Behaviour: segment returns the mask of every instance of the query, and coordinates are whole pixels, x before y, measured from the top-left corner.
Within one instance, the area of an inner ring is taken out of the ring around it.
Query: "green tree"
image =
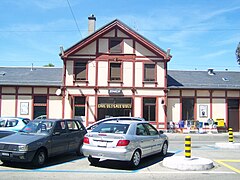
[[[48,64],[43,66],[44,67],[54,67],[55,65],[51,63]]]

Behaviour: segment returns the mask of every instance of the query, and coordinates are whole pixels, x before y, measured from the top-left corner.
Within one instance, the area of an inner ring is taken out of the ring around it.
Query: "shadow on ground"
[[[101,161],[96,165],[95,165],[96,167],[105,168],[121,170],[138,170],[151,166],[160,162],[166,157],[169,157],[174,155],[174,153],[169,153],[164,157],[158,154],[147,157],[142,159],[139,166],[138,167],[134,169],[127,164],[127,162],[120,161],[108,160]],[[92,164],[91,166],[93,166]]]
[[[45,168],[47,167],[61,164],[85,158],[84,156],[77,156],[76,153],[71,153],[67,154],[62,154],[64,155],[49,158],[43,167],[40,168]],[[5,166],[14,168],[23,169],[33,170],[36,169],[41,169],[37,167],[35,167],[30,163],[22,163],[12,162],[8,162],[6,163],[2,163],[0,166]]]

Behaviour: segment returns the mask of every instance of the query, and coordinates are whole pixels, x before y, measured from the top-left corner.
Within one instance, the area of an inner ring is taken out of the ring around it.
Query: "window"
[[[69,121],[68,119],[67,124],[67,126],[70,132],[71,131],[79,131],[79,128],[75,121]]]
[[[113,81],[117,81],[121,80],[121,63],[110,63],[110,80]]]
[[[147,136],[148,134],[146,129],[144,125],[142,124],[138,124],[136,130],[136,135],[141,136]]]
[[[66,130],[65,121],[57,121],[55,127],[54,132],[66,133]]]
[[[127,134],[126,133],[129,127],[129,124],[125,124],[113,123],[102,123],[94,129],[93,128],[92,132],[105,133],[123,134]]]
[[[42,115],[46,115],[47,113],[47,96],[34,96],[34,120],[37,117]]]
[[[145,124],[145,126],[147,129],[150,135],[153,136],[158,135],[158,131],[151,125],[149,124]]]
[[[75,76],[75,80],[81,80],[79,81],[83,80],[82,81],[86,80],[86,68],[87,64],[84,62],[75,62],[74,69]]]
[[[74,117],[78,117],[85,116],[85,97],[75,97],[74,100],[75,104],[74,106],[75,112]]]
[[[121,53],[122,51],[122,46],[121,48],[122,40],[120,39],[110,39],[110,46],[109,50],[110,48],[110,53]]]
[[[156,115],[156,99],[154,98],[144,98],[143,101],[143,116],[146,121],[156,121],[155,117]]]
[[[155,76],[155,64],[145,64],[144,67],[144,81],[149,81],[147,82],[156,81]]]

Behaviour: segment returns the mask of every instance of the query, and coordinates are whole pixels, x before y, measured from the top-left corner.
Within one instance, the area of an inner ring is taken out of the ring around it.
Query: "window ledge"
[[[143,81],[143,84],[157,84],[157,81]]]
[[[121,80],[108,80],[108,83],[123,83],[123,81]]]
[[[74,80],[74,82],[79,82],[88,83],[90,81],[86,80]]]

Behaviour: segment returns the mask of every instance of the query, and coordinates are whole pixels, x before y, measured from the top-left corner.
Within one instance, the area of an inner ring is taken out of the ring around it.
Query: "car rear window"
[[[126,134],[127,131],[129,127],[129,124],[125,124],[111,123],[103,123],[101,124],[92,131],[92,132],[105,133],[121,134]]]

